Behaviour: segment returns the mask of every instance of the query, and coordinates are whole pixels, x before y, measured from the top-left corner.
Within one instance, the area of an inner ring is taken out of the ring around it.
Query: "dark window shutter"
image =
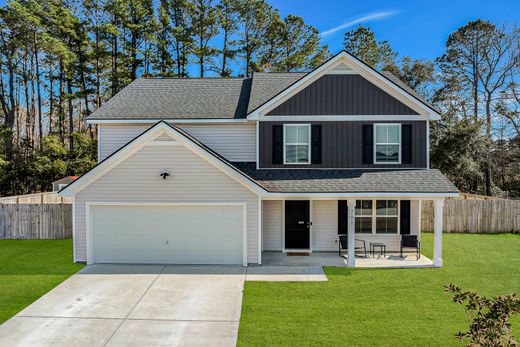
[[[403,124],[402,127],[401,142],[402,140],[402,150],[401,148],[402,154],[402,164],[411,164],[412,162],[412,125],[408,124]]]
[[[314,164],[321,164],[322,162],[322,129],[321,125],[312,125],[311,128],[311,163]]]
[[[283,125],[273,125],[272,128],[272,163],[275,164],[283,164]]]
[[[366,124],[362,126],[362,150],[363,164],[373,164],[373,139],[373,125],[371,124]]]
[[[347,210],[347,201],[345,200],[339,200],[338,203],[338,234],[347,234],[347,215],[348,217]]]
[[[410,211],[410,200],[401,200],[400,203],[400,234],[403,235],[409,235],[410,233],[410,226],[411,222]]]

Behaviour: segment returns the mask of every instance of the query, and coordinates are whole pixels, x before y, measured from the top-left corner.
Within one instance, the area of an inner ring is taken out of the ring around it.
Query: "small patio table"
[[[384,258],[386,255],[386,245],[383,243],[372,243],[372,242],[368,245],[370,245],[370,251],[372,255],[373,259],[374,257],[375,249],[379,247],[379,251],[378,260],[381,256],[381,254]]]

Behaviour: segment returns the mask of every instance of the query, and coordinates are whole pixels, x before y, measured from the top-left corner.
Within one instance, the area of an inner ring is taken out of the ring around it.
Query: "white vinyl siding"
[[[86,261],[86,237],[85,202],[161,202],[170,203],[193,202],[247,202],[247,241],[248,263],[258,263],[258,246],[259,221],[258,196],[250,190],[215,167],[211,164],[183,146],[146,146],[102,176],[75,196],[75,235],[76,261]],[[171,172],[172,176],[164,180],[158,175],[165,170]]]
[[[254,123],[249,123],[245,124],[178,124],[178,126],[226,158],[231,161],[256,161],[256,127]],[[141,124],[137,125],[98,125],[99,137],[99,161],[101,161],[120,148],[153,125],[154,124]]]
[[[183,129],[206,145],[220,154],[230,161],[241,162],[252,162],[256,161],[256,127],[254,123],[242,124],[186,125],[178,125]]]
[[[335,251],[338,247],[337,240],[338,236],[338,202],[334,200],[313,200],[313,206],[312,221],[313,251]]]
[[[338,200],[312,200],[312,247],[313,251],[336,251],[338,246],[337,242],[338,218]],[[268,251],[282,251],[283,216],[281,200],[265,200],[263,203],[263,250]],[[369,242],[381,242],[387,244],[387,251],[399,251],[401,235],[393,234],[356,234],[356,239],[361,239],[366,241],[367,252],[369,249]],[[411,200],[411,225],[410,234],[420,236],[420,219],[419,208],[420,202],[417,200]]]
[[[152,125],[98,125],[98,162],[103,160],[145,131]]]
[[[283,222],[282,201],[280,200],[264,200],[262,206],[262,211],[263,215],[262,219],[263,225],[262,224],[263,236],[263,250],[268,251],[280,251],[283,249],[282,240]]]

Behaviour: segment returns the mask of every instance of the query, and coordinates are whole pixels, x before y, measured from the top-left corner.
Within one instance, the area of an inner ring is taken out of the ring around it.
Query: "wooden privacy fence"
[[[72,198],[66,197],[59,197],[56,192],[45,192],[41,193],[30,194],[4,197],[0,197],[0,204],[64,204],[68,204],[72,203]]]
[[[59,239],[72,237],[72,204],[0,204],[0,239]]]
[[[443,231],[454,233],[489,233],[520,232],[520,201],[516,200],[499,199],[491,200],[481,200],[469,199],[465,200],[447,199],[444,206]],[[434,221],[434,210],[432,201],[422,201],[421,229],[424,231],[433,231]]]

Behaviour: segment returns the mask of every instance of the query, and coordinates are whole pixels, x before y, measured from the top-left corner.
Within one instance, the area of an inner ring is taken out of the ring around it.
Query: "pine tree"
[[[192,51],[196,58],[195,63],[199,65],[199,71],[200,77],[203,77],[206,70],[206,66],[216,54],[217,52],[216,48],[210,45],[210,40],[218,34],[217,16],[216,9],[213,3],[213,0],[193,0],[189,13],[190,20],[192,27],[192,32],[194,45]]]

